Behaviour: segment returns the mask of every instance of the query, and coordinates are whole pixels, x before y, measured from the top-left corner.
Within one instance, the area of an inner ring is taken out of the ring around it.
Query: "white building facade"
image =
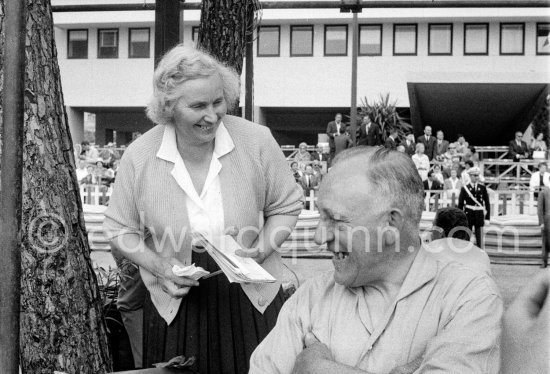
[[[443,129],[452,136],[464,131],[468,137],[481,136],[477,143],[492,144],[493,139],[484,139],[499,126],[509,132],[516,128],[524,130],[532,116],[532,107],[546,96],[550,79],[550,8],[413,8],[409,9],[365,9],[358,15],[359,31],[359,49],[357,83],[358,105],[363,98],[373,101],[388,92],[406,116],[410,117],[418,132],[424,124]],[[295,9],[291,10],[263,10],[261,26],[254,41],[254,120],[271,128],[280,144],[297,144],[303,140],[313,143],[336,113],[349,114],[351,95],[352,37],[352,16],[335,9]],[[145,118],[144,109],[151,94],[154,48],[154,11],[127,11],[123,12],[90,12],[54,13],[56,39],[64,96],[74,141],[82,141],[83,112],[96,113],[96,138],[98,145],[111,141],[116,131],[118,143],[125,144],[135,130],[143,132],[154,125]],[[200,15],[199,10],[184,10],[182,14],[181,41],[191,44],[196,37]],[[74,1],[53,1],[53,5],[74,4]],[[476,120],[486,128],[481,134]]]

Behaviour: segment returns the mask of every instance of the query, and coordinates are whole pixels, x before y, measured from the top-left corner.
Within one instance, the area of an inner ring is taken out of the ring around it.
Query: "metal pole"
[[[253,13],[252,6],[250,6],[250,10],[247,15],[248,33],[246,37],[246,41],[245,78],[245,119],[253,122],[253,86],[254,74],[253,51]]]
[[[353,12],[352,33],[352,64],[351,87],[351,112],[350,110],[351,137],[354,145],[356,144],[357,110],[357,77],[358,43],[358,18],[357,13]]]
[[[546,8],[550,7],[550,3],[546,0],[433,0],[380,0],[378,1],[367,1],[361,6],[364,8],[540,8],[538,7]],[[147,3],[149,4],[134,4],[80,5],[62,5],[52,6],[53,12],[105,11],[128,11],[155,10],[155,4]],[[260,1],[261,9],[340,9],[341,5],[341,1]],[[200,9],[201,3],[186,3],[181,1],[179,5],[181,9],[190,10],[196,10]]]
[[[19,362],[20,296],[21,258],[19,234],[21,222],[23,145],[24,121],[25,24],[25,13],[26,5],[24,0],[11,0],[5,2],[5,29],[3,98],[3,144],[1,164],[0,223],[0,255],[2,259],[0,263],[0,373],[15,374],[19,373]]]
[[[160,0],[156,1],[155,16],[155,66],[166,52],[179,43],[180,31],[180,4],[179,0]]]

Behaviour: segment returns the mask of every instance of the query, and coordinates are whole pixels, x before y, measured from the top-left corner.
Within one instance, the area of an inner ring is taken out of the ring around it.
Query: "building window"
[[[129,58],[150,58],[150,28],[129,28]]]
[[[489,32],[489,25],[486,23],[480,23],[470,24],[466,23],[464,26],[464,55],[488,55],[488,46],[489,40],[488,36]]]
[[[348,30],[347,25],[325,25],[324,42],[324,56],[347,56],[347,46]]]
[[[88,58],[88,29],[82,29],[80,30],[68,30],[68,54],[67,58],[72,59],[83,59]]]
[[[394,24],[393,47],[393,55],[417,55],[417,24]]]
[[[118,29],[98,29],[98,58],[118,58]]]
[[[375,25],[359,25],[359,55],[366,56],[382,56],[382,24],[377,24]]]
[[[198,44],[199,34],[199,26],[193,26],[192,29],[192,40],[196,46]]]
[[[290,48],[290,56],[313,56],[313,26],[295,26],[291,26],[291,31],[290,35],[291,39]]]
[[[452,55],[452,51],[453,29],[452,24],[429,24],[428,37],[428,55]]]
[[[258,33],[257,50],[257,56],[271,57],[275,57],[280,55],[280,26],[261,26]]]
[[[536,53],[539,55],[550,54],[550,23],[537,23],[536,39],[537,47]]]
[[[500,55],[524,55],[524,23],[500,23]]]

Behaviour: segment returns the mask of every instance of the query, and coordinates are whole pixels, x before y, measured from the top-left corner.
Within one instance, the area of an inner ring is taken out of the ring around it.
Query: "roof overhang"
[[[470,73],[432,73],[410,74],[407,80],[412,124],[419,134],[425,126],[431,126],[434,131],[443,130],[446,139],[455,140],[458,133],[463,134],[470,143],[476,145],[505,145],[517,130],[524,131],[542,106],[549,92],[550,78],[549,73],[527,73],[523,74],[503,73]]]

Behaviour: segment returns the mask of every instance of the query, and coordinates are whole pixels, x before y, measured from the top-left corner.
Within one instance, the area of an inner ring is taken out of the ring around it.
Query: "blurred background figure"
[[[452,207],[440,208],[436,213],[433,223],[431,241],[428,246],[429,252],[439,258],[447,260],[456,261],[472,268],[491,275],[490,264],[490,260],[485,251],[470,242],[471,235],[471,231],[468,226],[468,221],[466,215],[462,210]]]

